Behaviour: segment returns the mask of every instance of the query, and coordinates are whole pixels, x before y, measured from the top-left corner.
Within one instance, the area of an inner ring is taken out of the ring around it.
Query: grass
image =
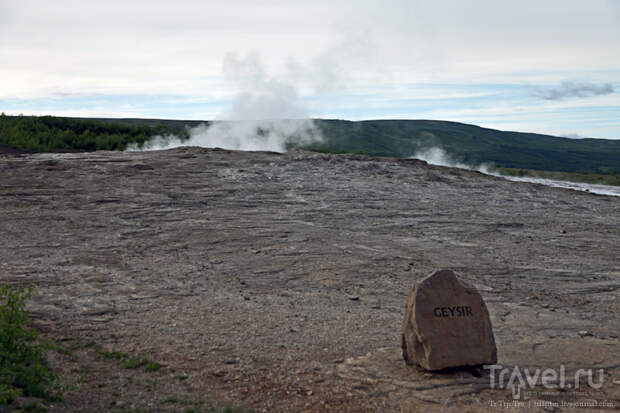
[[[144,366],[144,370],[148,372],[152,372],[157,371],[162,367],[162,365],[156,362],[149,361]]]
[[[32,289],[2,284],[0,288],[0,411],[4,411],[2,405],[9,405],[9,410],[19,413],[29,412],[42,413],[49,410],[37,400],[17,399],[22,396],[38,398],[47,401],[60,401],[61,397],[59,377],[54,373],[47,361],[47,351],[53,350],[61,354],[73,357],[75,350],[87,348],[92,349],[99,360],[108,360],[123,368],[130,369],[143,369],[146,373],[160,370],[162,365],[142,355],[132,355],[122,351],[114,350],[108,351],[93,343],[69,346],[53,345],[49,342],[38,340],[36,331],[29,327],[30,321],[25,306]],[[187,413],[241,413],[252,411],[240,407],[229,405],[217,407],[199,400],[185,399],[179,396],[171,395],[164,400],[174,412],[174,404]],[[111,411],[139,413],[151,410],[141,408],[125,408],[113,402]],[[102,391],[109,386],[103,380],[93,384],[93,391]],[[81,364],[76,371],[90,374],[91,369],[88,364]],[[132,377],[127,377],[126,386],[136,383]],[[174,378],[184,382],[189,376],[179,375]],[[119,392],[109,390],[114,397],[120,397]],[[148,384],[147,391],[153,391],[154,387]]]
[[[135,369],[146,365],[150,361],[144,356],[140,357],[131,357],[124,361],[123,361],[122,365],[124,368],[131,369]]]
[[[32,291],[32,289],[4,284],[0,286],[0,404],[8,404],[14,401],[18,396],[25,396],[41,398],[48,400],[59,400],[61,396],[59,378],[52,370],[46,358],[47,352],[51,347],[50,343],[37,340],[37,333],[29,327],[30,321],[28,314],[25,308],[26,302]]]
[[[122,367],[129,369],[143,368],[147,372],[154,372],[161,369],[162,365],[156,362],[150,360],[145,356],[132,356],[127,353],[119,351],[105,351],[97,347],[96,353],[100,358],[119,361]]]

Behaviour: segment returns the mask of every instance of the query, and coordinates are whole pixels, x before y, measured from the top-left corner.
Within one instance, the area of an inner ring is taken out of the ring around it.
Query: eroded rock
[[[440,270],[428,276],[412,287],[407,299],[405,315],[402,328],[402,344],[403,356],[407,364],[418,364],[428,370],[438,370],[451,367],[472,366],[497,363],[497,351],[487,308],[479,292],[473,287],[463,284],[451,270]]]

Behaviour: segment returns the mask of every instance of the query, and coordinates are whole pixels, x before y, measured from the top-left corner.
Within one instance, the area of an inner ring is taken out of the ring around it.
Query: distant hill
[[[374,156],[409,157],[422,150],[432,147],[441,147],[456,161],[471,165],[485,163],[507,168],[518,168],[551,171],[584,172],[608,174],[612,173],[620,174],[620,140],[594,139],[572,139],[540,134],[502,131],[456,122],[428,120],[378,120],[356,121],[315,119],[315,123],[320,129],[324,137],[324,143],[312,145],[307,149],[330,152],[363,153]],[[175,129],[185,126],[196,126],[203,122],[195,121],[145,119],[99,119],[108,122],[122,122],[128,125],[146,125],[154,127],[160,126]]]
[[[329,152],[363,153],[376,156],[409,157],[419,151],[433,147],[441,147],[456,161],[472,165],[484,163],[496,165],[500,167],[556,171],[610,174],[620,174],[620,140],[592,139],[571,139],[539,134],[501,131],[455,122],[427,120],[383,120],[355,121],[317,119],[315,123],[324,136],[324,143],[310,145],[307,149]],[[183,138],[188,138],[187,128],[208,122],[190,120],[77,118],[8,116],[2,115],[0,119],[0,145],[28,151],[89,150],[122,150],[131,142],[144,142],[156,135],[174,134]]]
[[[313,149],[337,152],[351,152],[358,151],[377,156],[409,157],[419,151],[432,147],[440,147],[461,163],[472,165],[491,163],[508,168],[518,168],[568,172],[585,171],[596,173],[613,173],[620,174],[620,140],[592,139],[571,139],[531,133],[507,132],[454,122],[426,120],[377,120],[353,122],[340,120],[317,120],[317,124],[323,132],[325,143],[320,145],[314,145]]]

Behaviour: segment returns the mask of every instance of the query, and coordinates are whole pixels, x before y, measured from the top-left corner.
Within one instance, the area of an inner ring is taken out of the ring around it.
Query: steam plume
[[[440,147],[429,147],[417,151],[412,157],[418,159],[423,160],[434,165],[458,168],[478,171],[487,174],[489,173],[489,166],[485,164],[475,165],[468,165],[457,161],[444,150]]]
[[[234,98],[231,108],[216,121],[209,125],[203,124],[189,130],[190,139],[183,141],[173,136],[157,137],[141,147],[131,146],[128,150],[145,150],[168,149],[181,146],[217,147],[236,150],[261,150],[283,152],[292,147],[322,141],[320,131],[309,117],[307,110],[302,103],[297,89],[292,83],[268,76],[258,54],[254,53],[240,59],[235,53],[226,55],[223,62],[223,72],[240,91]]]

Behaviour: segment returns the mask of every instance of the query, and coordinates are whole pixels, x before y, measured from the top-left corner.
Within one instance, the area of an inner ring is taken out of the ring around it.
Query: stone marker
[[[408,365],[418,364],[427,370],[438,370],[450,367],[471,366],[486,364],[495,364],[497,360],[497,351],[487,308],[479,292],[473,287],[463,284],[451,270],[440,270],[426,277],[412,287],[407,299],[405,315],[402,328],[402,344],[403,356]]]

